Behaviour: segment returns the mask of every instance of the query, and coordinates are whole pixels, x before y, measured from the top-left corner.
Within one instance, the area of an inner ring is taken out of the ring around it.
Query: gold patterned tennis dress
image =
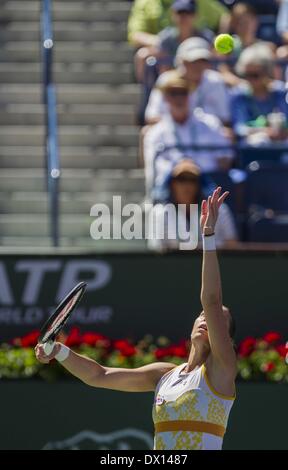
[[[221,450],[228,419],[235,397],[224,396],[215,391],[209,382],[205,366],[199,368],[188,373],[182,372],[187,364],[182,364],[166,374],[161,378],[156,388],[153,409],[153,418],[155,430],[154,450]]]

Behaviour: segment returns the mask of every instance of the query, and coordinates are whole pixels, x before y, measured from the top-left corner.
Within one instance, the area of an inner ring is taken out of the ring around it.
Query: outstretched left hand
[[[200,222],[201,230],[203,235],[209,235],[214,234],[215,230],[215,226],[218,218],[219,209],[229,194],[228,190],[221,195],[222,188],[218,187],[208,199],[202,201]]]

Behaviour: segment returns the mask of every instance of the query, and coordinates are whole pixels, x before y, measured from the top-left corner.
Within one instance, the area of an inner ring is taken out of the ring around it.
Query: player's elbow
[[[99,387],[103,386],[103,383],[105,379],[106,369],[107,368],[97,366],[97,367],[96,371],[94,368],[87,374],[81,378],[82,382],[89,386],[94,387]]]
[[[217,294],[219,293],[214,293],[208,294],[202,293],[201,296],[201,301],[203,309],[212,308],[217,308],[222,307],[222,302],[221,295]]]

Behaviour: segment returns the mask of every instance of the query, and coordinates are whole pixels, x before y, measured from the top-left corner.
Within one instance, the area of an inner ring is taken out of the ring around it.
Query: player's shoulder
[[[175,364],[166,362],[156,362],[152,363],[142,367],[142,371],[144,371],[144,368],[147,374],[149,374],[149,377],[154,379],[153,380],[154,384],[155,384],[161,379],[176,368],[179,367]]]

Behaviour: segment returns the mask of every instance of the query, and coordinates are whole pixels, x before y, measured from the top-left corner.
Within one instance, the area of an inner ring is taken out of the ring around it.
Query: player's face
[[[188,205],[192,204],[196,202],[196,198],[199,190],[199,181],[198,177],[188,172],[184,172],[177,177],[178,178],[173,178],[171,185],[172,197],[175,204],[183,204]]]
[[[184,67],[184,79],[185,77],[188,82],[197,82],[201,81],[203,74],[209,67],[209,62],[204,59],[200,59],[193,62],[184,61],[183,65]]]
[[[199,342],[203,343],[207,345],[209,344],[208,329],[204,313],[203,311],[196,319],[194,323],[191,335],[191,339],[192,343]]]
[[[205,314],[203,310],[201,313],[196,319],[194,323],[191,335],[191,340],[195,342],[202,342],[202,343],[207,345],[207,342],[209,345],[208,329],[205,317]],[[230,327],[231,317],[229,310],[227,307],[223,306],[222,308],[222,312],[226,322],[228,332]]]

